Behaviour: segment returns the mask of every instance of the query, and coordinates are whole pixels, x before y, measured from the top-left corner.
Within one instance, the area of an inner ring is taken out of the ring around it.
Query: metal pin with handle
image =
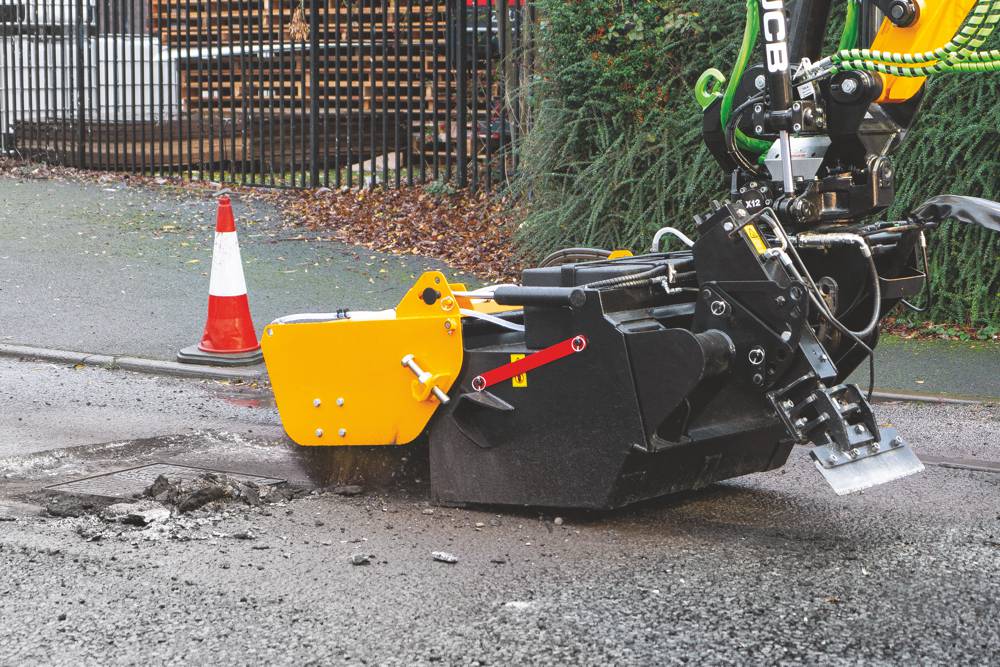
[[[417,378],[420,383],[426,385],[432,376],[432,374],[423,370],[415,361],[413,353],[402,357],[401,364],[411,370]],[[431,385],[430,389],[434,396],[438,399],[441,404],[446,404],[451,400],[446,393],[436,386]]]

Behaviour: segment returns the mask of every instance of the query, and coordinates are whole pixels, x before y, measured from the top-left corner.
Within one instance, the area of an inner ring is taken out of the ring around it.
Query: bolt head
[[[828,462],[831,464],[835,464],[839,460],[837,456],[835,454],[831,454],[828,458]]]
[[[858,424],[855,428],[856,433],[861,434],[866,432],[866,429],[864,425],[860,424]]]
[[[321,405],[321,399],[319,398],[315,398],[313,401],[313,406],[316,407],[320,407]]]
[[[343,407],[345,402],[344,398],[340,397],[338,397],[336,401],[337,406],[339,407]]]
[[[856,449],[852,449],[847,452],[849,453],[848,454],[849,458],[854,459],[858,458],[859,454],[858,450]]]
[[[734,230],[734,225],[732,222],[728,221],[723,224],[723,228],[726,232],[730,232]]]
[[[340,437],[344,437],[348,434],[347,433],[346,429],[342,428],[340,430],[339,428],[338,434]]]
[[[317,437],[322,437],[324,433],[323,429],[318,427],[315,431],[316,438]]]
[[[892,447],[900,447],[904,444],[902,439],[900,437],[896,437],[891,440],[891,443],[890,443]]]
[[[759,75],[754,79],[754,84],[757,90],[764,90],[766,85],[766,79],[764,75]]]
[[[853,78],[846,78],[841,84],[841,90],[846,94],[850,95],[857,91],[858,87],[858,82]]]

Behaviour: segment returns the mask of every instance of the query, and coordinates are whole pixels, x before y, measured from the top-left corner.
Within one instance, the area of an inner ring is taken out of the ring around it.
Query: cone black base
[[[177,361],[184,363],[221,366],[243,366],[259,364],[263,361],[263,354],[259,348],[248,352],[238,353],[215,353],[202,351],[196,344],[178,351]]]

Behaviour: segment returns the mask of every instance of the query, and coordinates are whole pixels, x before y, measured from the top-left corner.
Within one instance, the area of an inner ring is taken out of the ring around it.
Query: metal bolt
[[[852,449],[848,451],[848,455],[851,459],[855,459],[858,458],[859,454],[858,450],[856,449]]]
[[[829,359],[828,355],[824,354],[821,354],[820,357],[820,361],[823,362],[827,362]]]
[[[721,316],[725,314],[728,308],[728,304],[722,300],[713,301],[710,307],[711,313],[716,316]]]
[[[320,407],[321,403],[321,401],[319,398],[315,398],[313,401],[313,406],[316,407]]]
[[[764,75],[759,75],[755,78],[754,83],[756,89],[761,91],[765,89],[766,83],[766,79]]]
[[[339,397],[336,399],[336,403],[338,407],[343,407],[345,402],[343,397]]]
[[[342,428],[340,428],[338,432],[338,434],[340,437],[344,437],[348,434],[347,433],[346,429]]]
[[[837,463],[838,459],[838,458],[835,454],[831,454],[828,458],[828,463],[833,464]]]
[[[711,298],[712,297],[712,293],[710,290],[706,289],[702,291],[702,297],[706,299],[706,300]]]
[[[723,225],[723,229],[727,232],[731,232],[734,228],[734,224],[730,221],[726,221]]]
[[[802,125],[796,122],[793,126],[793,131],[797,132],[801,131],[802,127]]]
[[[315,433],[316,437],[322,437],[324,432],[322,428],[316,428]]]
[[[755,132],[758,134],[763,134],[764,130],[763,126],[761,125],[756,125],[755,128]]]
[[[880,444],[877,442],[873,442],[871,445],[871,450],[874,454],[875,453],[879,452],[880,448]]]
[[[801,109],[801,105],[799,102],[795,102],[794,104],[793,102],[792,109],[796,111],[797,111]]]
[[[775,299],[775,303],[779,308],[784,306],[786,303],[786,298],[783,296],[778,295]]]
[[[858,83],[855,79],[851,78],[846,78],[841,84],[841,89],[846,95],[851,95],[857,91],[858,87]]]
[[[445,320],[444,324],[444,328],[449,331],[452,327],[452,323],[450,319],[449,320]]]
[[[782,341],[786,343],[787,343],[791,340],[792,336],[792,332],[790,331],[783,331],[780,337]]]
[[[763,106],[759,104],[756,104],[754,108],[755,113],[761,113],[763,110]]]
[[[791,410],[794,406],[794,402],[790,400],[786,400],[782,402],[782,407],[787,410]]]
[[[741,217],[746,217],[748,214],[746,210],[741,208],[737,209],[736,213],[738,217],[743,218]]]
[[[273,329],[269,328],[268,327],[267,332],[268,336],[273,336]]]
[[[756,346],[750,350],[748,354],[748,361],[753,365],[761,365],[765,361],[766,355],[765,350],[760,346]]]
[[[890,443],[892,447],[900,447],[904,444],[902,439],[900,437],[896,437],[891,440],[891,443]]]
[[[855,428],[856,433],[861,434],[866,432],[866,429],[864,425],[860,424],[858,424]]]
[[[764,380],[763,375],[759,373],[753,375],[752,380],[753,384],[758,386],[762,384]]]
[[[801,418],[795,421],[795,426],[799,428],[803,427],[807,424],[807,420],[805,418]]]

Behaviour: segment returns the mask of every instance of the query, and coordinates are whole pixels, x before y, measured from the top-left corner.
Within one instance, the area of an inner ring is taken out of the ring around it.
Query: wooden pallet
[[[308,41],[308,30],[304,35],[295,31],[296,26],[309,23],[308,10],[301,12],[299,0],[153,0],[151,15],[152,30],[167,46],[186,48],[220,45],[293,43]],[[359,3],[342,0],[323,0],[318,11],[318,38],[321,43],[331,43],[338,40],[364,40],[377,41],[445,39],[447,29],[447,4],[427,1],[422,7],[418,0],[405,0],[397,5],[393,1],[363,0]]]

